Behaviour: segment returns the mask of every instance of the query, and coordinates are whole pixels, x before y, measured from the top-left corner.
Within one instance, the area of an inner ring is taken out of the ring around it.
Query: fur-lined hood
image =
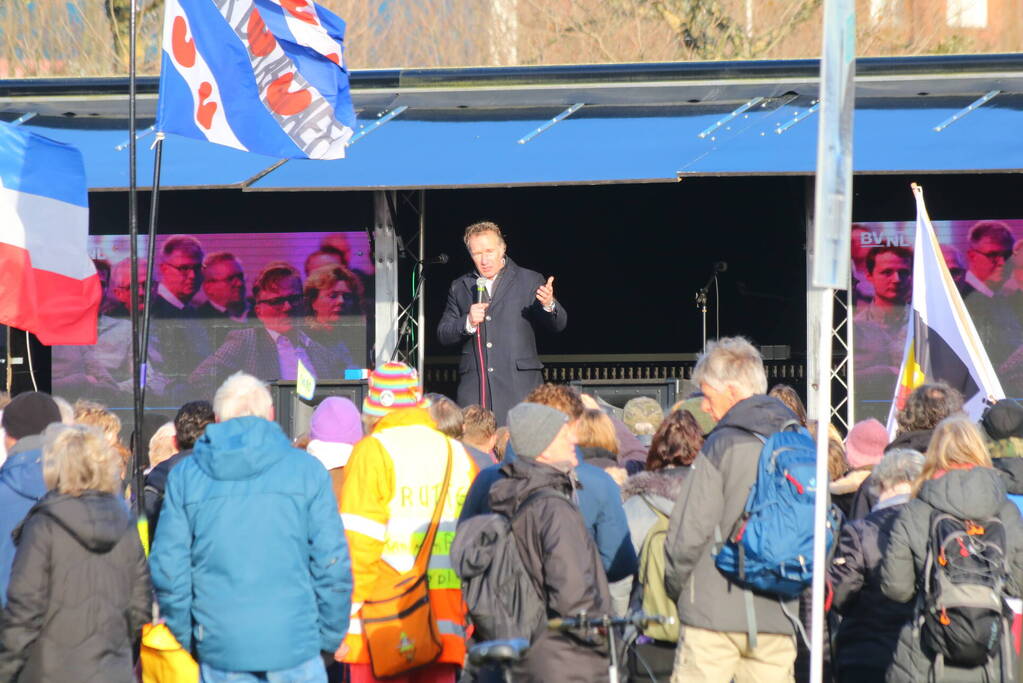
[[[623,500],[638,495],[649,497],[658,496],[674,502],[680,494],[683,482],[691,470],[691,466],[666,468],[658,471],[643,471],[629,477],[622,487]]]
[[[842,495],[855,493],[863,482],[871,473],[871,469],[858,469],[850,472],[829,484],[829,490],[832,495]]]

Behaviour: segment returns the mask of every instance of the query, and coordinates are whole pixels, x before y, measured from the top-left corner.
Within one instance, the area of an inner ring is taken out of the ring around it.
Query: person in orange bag
[[[465,656],[465,616],[460,582],[448,556],[463,498],[478,471],[462,444],[437,431],[424,402],[416,371],[403,363],[387,362],[377,367],[370,375],[362,412],[367,435],[356,444],[347,465],[340,506],[351,555],[354,586],[350,627],[338,654],[349,666],[351,683],[371,683],[376,681],[360,614],[364,601],[382,598],[373,592],[380,579],[410,571],[429,527],[444,480],[449,446],[452,456],[450,478],[428,567],[429,602],[440,638],[441,652],[430,664],[386,680],[390,683],[453,683]]]

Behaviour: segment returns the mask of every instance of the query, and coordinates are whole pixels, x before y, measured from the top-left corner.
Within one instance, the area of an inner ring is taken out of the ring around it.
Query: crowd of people
[[[142,492],[128,486],[130,461],[116,414],[95,401],[66,402],[42,392],[19,393],[2,408],[6,460],[0,468],[0,681],[134,681],[140,672],[139,643],[145,623],[163,623],[197,663],[201,681],[375,682],[442,683],[501,680],[503,668],[469,654],[510,623],[524,639],[503,662],[514,681],[607,681],[613,646],[623,681],[805,681],[808,592],[783,597],[753,589],[717,567],[716,555],[745,519],[765,440],[784,429],[816,429],[791,386],[770,388],[759,351],[741,337],[710,342],[691,376],[700,391],[665,411],[652,399],[635,398],[622,409],[565,385],[541,384],[508,411],[503,427],[489,409],[423,393],[416,371],[399,362],[382,363],[371,372],[362,407],[335,396],[318,404],[308,433],[291,439],[274,420],[272,397],[260,378],[238,371],[218,385],[211,401],[186,401],[170,423],[141,425],[150,463]],[[1016,680],[1023,576],[1023,522],[1014,495],[1023,492],[1023,406],[1009,399],[992,405],[978,424],[962,414],[962,396],[944,384],[925,384],[908,396],[893,440],[875,419],[854,424],[845,437],[829,428],[829,490],[842,519],[827,566],[828,681]],[[991,585],[969,585],[972,602],[953,601],[957,583],[934,568],[965,562],[964,557],[991,560],[980,572]],[[486,573],[522,578],[501,604],[518,606],[496,621]],[[634,617],[640,612],[673,619],[634,619],[614,637],[572,619]]]
[[[221,250],[208,252],[199,238],[191,235],[171,235],[161,243],[151,285],[150,326],[147,365],[147,392],[158,405],[178,405],[194,396],[209,396],[231,374],[240,370],[260,378],[295,380],[298,359],[315,377],[342,377],[346,368],[363,367],[366,354],[366,317],[372,304],[372,276],[353,267],[351,249],[343,233],[327,236],[303,262],[301,270],[281,255],[247,277],[241,260],[233,252]],[[113,265],[104,259],[94,259],[103,292],[95,346],[55,346],[52,368],[55,391],[71,396],[86,396],[115,405],[128,405],[131,394],[131,262],[127,257]],[[146,283],[147,260],[138,260],[138,283]],[[140,311],[147,287],[137,292]]]

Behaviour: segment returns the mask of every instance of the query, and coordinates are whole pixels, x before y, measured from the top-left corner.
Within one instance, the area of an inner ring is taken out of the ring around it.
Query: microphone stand
[[[701,311],[702,329],[702,343],[701,350],[705,352],[707,344],[707,300],[708,286],[704,286],[703,288],[699,289],[695,295],[696,306]],[[711,279],[716,278],[716,273]]]
[[[712,274],[705,284],[695,293],[695,300],[697,308],[701,311],[702,327],[702,346],[701,350],[705,351],[707,347],[707,304],[709,289],[713,283],[716,293],[719,293],[718,274],[727,270],[727,263],[722,261],[714,262]],[[719,326],[716,333],[720,334]],[[719,294],[718,295],[718,303],[715,305],[719,305]],[[715,313],[719,315],[717,308]]]

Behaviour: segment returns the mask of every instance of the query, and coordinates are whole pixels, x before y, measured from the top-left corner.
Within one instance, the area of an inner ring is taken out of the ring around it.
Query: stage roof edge
[[[363,127],[402,107],[401,113],[350,148],[348,159],[329,162],[293,160],[263,176],[276,160],[172,136],[164,147],[164,188],[238,188],[250,191],[486,187],[668,182],[695,176],[806,175],[815,171],[818,60],[788,60],[443,69],[358,70],[351,74],[353,98]],[[857,59],[855,173],[1017,172],[1023,168],[1023,141],[1009,132],[1023,129],[1023,54],[875,58]],[[123,190],[127,184],[127,78],[0,80],[0,120],[32,113],[35,118],[25,124],[41,133],[79,146],[85,153],[90,189]],[[139,79],[139,181],[147,184],[152,157],[147,136],[155,111],[157,78]]]

